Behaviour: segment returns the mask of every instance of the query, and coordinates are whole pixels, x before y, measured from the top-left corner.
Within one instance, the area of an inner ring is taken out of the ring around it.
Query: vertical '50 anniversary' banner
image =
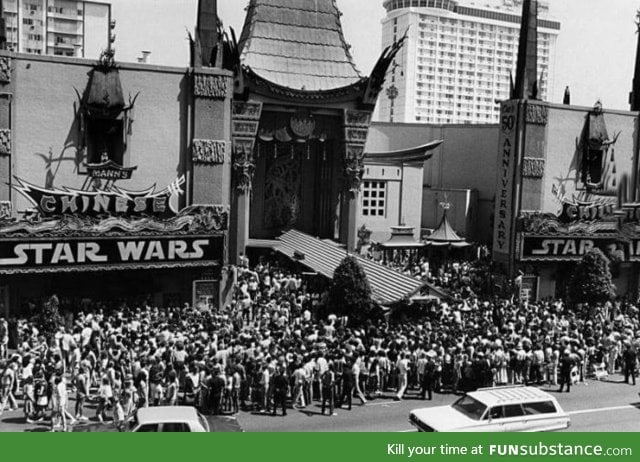
[[[503,103],[501,110],[500,125],[500,139],[497,172],[497,183],[495,205],[493,252],[505,256],[509,256],[511,252],[511,242],[513,234],[512,228],[514,208],[514,199],[513,195],[517,148],[518,101],[508,101]]]

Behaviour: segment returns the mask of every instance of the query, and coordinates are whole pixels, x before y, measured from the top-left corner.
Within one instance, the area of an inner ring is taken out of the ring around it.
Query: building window
[[[364,216],[379,217],[383,217],[386,215],[387,189],[386,182],[374,181],[365,181],[363,187],[362,212]]]

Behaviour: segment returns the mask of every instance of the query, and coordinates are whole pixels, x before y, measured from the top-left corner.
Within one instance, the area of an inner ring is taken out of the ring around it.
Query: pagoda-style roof
[[[250,70],[254,79],[262,79],[277,87],[306,92],[322,92],[362,85],[363,77],[356,68],[344,37],[340,19],[340,13],[334,0],[250,0],[244,27],[238,46],[241,54],[241,62],[243,67]]]
[[[365,161],[379,162],[402,163],[406,163],[423,162],[430,159],[433,155],[433,151],[441,145],[445,141],[441,140],[437,140],[423,145],[405,149],[389,151],[371,152],[366,152]]]
[[[426,240],[427,244],[435,247],[442,246],[448,246],[460,248],[464,247],[468,247],[471,245],[458,235],[450,224],[450,223],[447,217],[447,213],[445,212],[439,226]]]
[[[396,226],[392,228],[391,238],[387,242],[380,244],[381,247],[388,250],[395,249],[419,249],[425,247],[426,243],[419,242],[414,239],[414,228],[407,226]]]

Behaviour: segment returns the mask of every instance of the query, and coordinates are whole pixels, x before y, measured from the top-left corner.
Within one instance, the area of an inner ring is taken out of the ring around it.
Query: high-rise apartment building
[[[381,93],[376,114],[378,120],[413,123],[494,123],[498,121],[500,110],[499,101],[509,99],[511,73],[515,76],[521,18],[522,0],[387,0],[383,3],[388,13],[383,21],[382,43],[385,48],[407,33],[407,41],[388,73],[385,91]],[[560,23],[549,18],[549,1],[539,1],[538,44],[539,96],[543,99],[552,94],[556,42],[560,29]]]
[[[115,25],[111,19],[111,4],[75,0],[3,0],[3,14],[6,24],[7,48],[16,52],[93,58],[97,58],[102,50],[106,49],[112,41],[112,29]]]

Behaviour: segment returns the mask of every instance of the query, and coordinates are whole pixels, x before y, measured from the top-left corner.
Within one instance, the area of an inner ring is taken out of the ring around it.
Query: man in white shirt
[[[263,401],[262,406],[264,412],[268,412],[269,408],[269,386],[271,378],[270,367],[265,363],[261,376],[260,383],[262,394]]]
[[[8,356],[8,344],[9,334],[8,323],[4,318],[0,317],[0,360],[6,359]]]
[[[402,353],[397,363],[399,386],[397,395],[395,399],[399,401],[403,399],[408,383],[409,364],[410,362],[407,357],[406,353]]]
[[[93,330],[89,322],[87,322],[81,332],[81,344],[83,349],[87,346],[89,345],[93,332]]]

